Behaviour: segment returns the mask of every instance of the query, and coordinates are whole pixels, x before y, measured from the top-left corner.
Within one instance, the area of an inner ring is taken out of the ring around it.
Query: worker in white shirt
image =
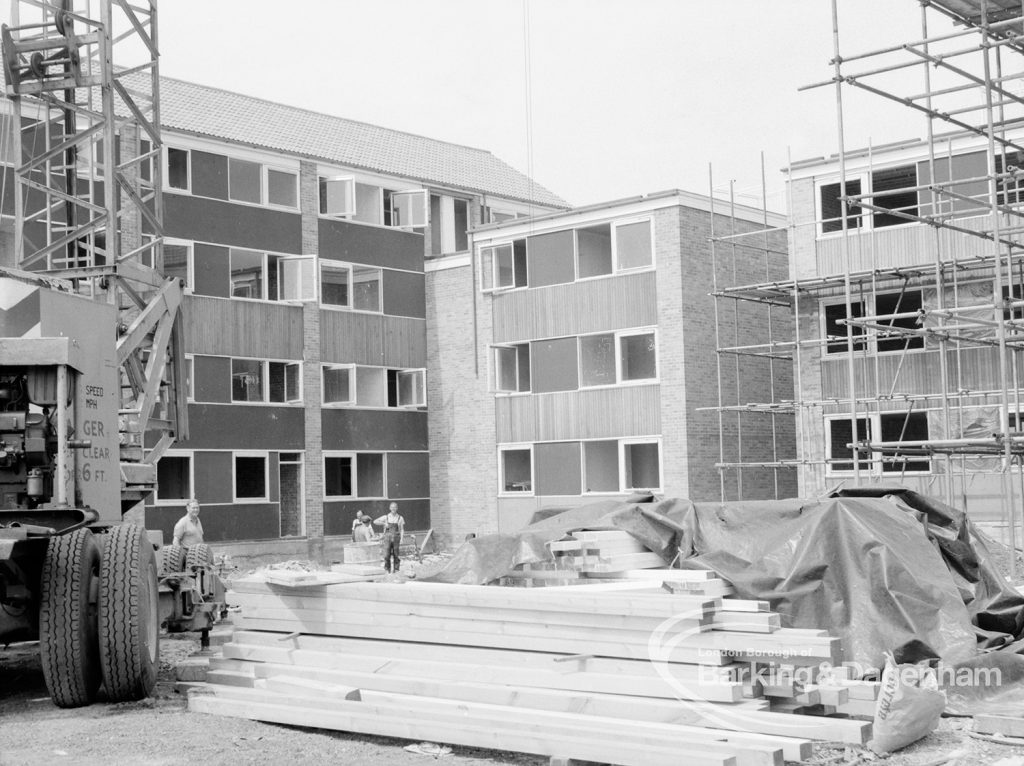
[[[391,502],[388,514],[375,519],[373,523],[383,527],[384,559],[384,566],[387,572],[398,573],[400,565],[399,549],[404,537],[404,519],[398,512],[397,502]]]
[[[173,531],[173,540],[172,544],[186,547],[204,543],[204,534],[202,524],[199,519],[200,505],[197,499],[193,498],[186,503],[186,514],[176,524]]]

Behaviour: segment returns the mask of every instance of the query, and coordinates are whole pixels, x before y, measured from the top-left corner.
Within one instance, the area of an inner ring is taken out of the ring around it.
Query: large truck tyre
[[[186,553],[184,548],[180,545],[173,545],[164,546],[158,551],[159,569],[159,573],[161,577],[176,573],[180,573],[185,571],[185,563]]]
[[[199,543],[188,547],[185,557],[185,565],[186,571],[191,571],[193,566],[213,566],[214,560],[212,551],[208,544]]]
[[[83,528],[65,535],[55,536],[49,540],[43,566],[41,587],[40,624],[40,653],[45,682],[54,703],[63,708],[84,706],[94,701],[102,681],[98,629],[98,607],[101,559],[100,549],[92,532]]]
[[[155,553],[144,529],[136,525],[123,524],[112,528],[105,537],[102,565],[100,571],[99,632],[101,664],[104,686],[110,701],[125,701],[142,699],[150,694],[156,683],[159,655],[158,571]]]

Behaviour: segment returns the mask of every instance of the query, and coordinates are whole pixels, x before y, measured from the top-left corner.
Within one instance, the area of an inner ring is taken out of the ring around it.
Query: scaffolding
[[[983,518],[1014,548],[1018,543],[1024,495],[1024,380],[1024,87],[1024,2],[1000,0],[920,0],[920,31],[914,39],[897,40],[890,46],[853,55],[840,49],[840,0],[832,0],[832,77],[804,89],[831,88],[835,95],[838,152],[833,158],[789,165],[789,278],[716,288],[716,305],[745,304],[768,312],[769,339],[729,344],[719,322],[719,358],[755,356],[792,371],[792,400],[768,402],[761,404],[719,399],[719,423],[766,406],[774,418],[791,418],[795,426],[795,458],[782,461],[721,460],[719,471],[794,470],[802,496],[822,494],[841,484],[902,484],[930,493]],[[850,151],[846,146],[847,100],[852,89],[924,119],[923,139]],[[727,237],[715,236],[714,248],[720,252],[735,246]],[[855,2],[847,1],[845,11],[858,14]]]

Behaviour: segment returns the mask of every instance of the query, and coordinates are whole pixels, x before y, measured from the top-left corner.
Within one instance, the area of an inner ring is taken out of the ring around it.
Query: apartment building
[[[723,468],[734,456],[739,432],[726,404],[792,398],[792,369],[780,368],[773,377],[764,358],[719,355],[716,319],[751,344],[768,338],[760,312],[737,300],[721,315],[712,293],[720,287],[787,277],[785,218],[682,191],[668,192],[483,225],[472,231],[472,252],[427,260],[428,394],[433,497],[439,510],[435,522],[457,535],[519,529],[538,508],[623,499],[638,491],[701,500],[792,496],[796,488],[794,471],[758,467],[739,477]],[[792,420],[777,427],[773,415],[764,413],[745,426],[746,459],[767,462],[794,456]],[[752,249],[713,242],[717,238],[757,232],[759,245]]]
[[[473,226],[566,207],[562,200],[488,152],[167,78],[160,81],[165,245],[161,270],[184,281],[186,296],[182,314],[187,369],[190,434],[159,459],[157,491],[145,508],[146,526],[168,535],[190,496],[200,499],[208,542],[305,538],[312,541],[349,534],[356,509],[382,515],[391,500],[398,501],[409,529],[428,529],[432,523],[432,472],[429,463],[426,286],[425,259],[468,251],[468,230]],[[59,122],[23,112],[23,140],[59,142]],[[13,240],[14,196],[3,194],[0,263],[15,267]],[[79,176],[80,191],[102,206],[104,178]],[[13,140],[1,141],[5,189],[13,190]],[[26,237],[59,237],[58,228],[40,219],[25,228]],[[92,262],[69,264],[61,247],[40,267],[57,270]],[[4,105],[6,139],[14,124],[9,102]],[[143,182],[154,177],[151,163],[140,165]]]

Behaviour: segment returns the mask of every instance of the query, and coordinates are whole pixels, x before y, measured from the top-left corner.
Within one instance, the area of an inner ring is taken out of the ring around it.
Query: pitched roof
[[[569,205],[561,198],[487,151],[281,104],[254,97],[166,77],[160,77],[161,121],[163,128],[242,143],[361,169],[537,204],[565,208]]]

